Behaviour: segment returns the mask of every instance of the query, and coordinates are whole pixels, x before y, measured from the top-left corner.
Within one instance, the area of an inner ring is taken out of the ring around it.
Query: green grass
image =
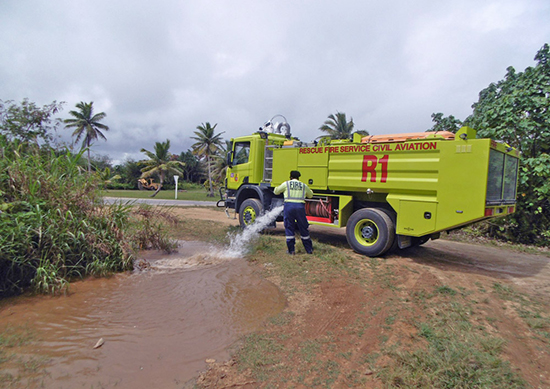
[[[315,340],[306,340],[300,344],[299,349],[299,353],[302,360],[307,363],[311,363],[319,358],[316,357],[321,351],[321,345],[319,341]]]
[[[513,371],[508,363],[498,357],[504,342],[501,338],[485,337],[475,334],[463,335],[445,333],[444,328],[432,328],[428,332],[426,327],[421,334],[426,337],[428,344],[427,349],[418,349],[411,351],[398,351],[390,354],[395,362],[392,367],[382,370],[380,376],[387,387],[428,388],[523,388],[527,386],[526,382]]]
[[[229,236],[240,232],[240,227],[236,226],[229,226],[212,221],[191,219],[181,217],[176,228],[172,229],[168,232],[172,238],[180,240],[189,240],[198,241],[216,244],[229,244]],[[208,233],[204,234],[206,230]]]
[[[244,369],[244,368],[252,370],[253,374],[261,380],[272,368],[271,366],[278,364],[280,360],[279,352],[281,352],[284,348],[278,340],[269,335],[251,334],[244,337],[243,342],[243,346],[237,357],[239,364],[239,368]]]
[[[34,345],[37,340],[35,331],[26,325],[22,326],[8,326],[0,330],[0,387],[4,388],[41,387],[39,381],[48,373],[44,370],[49,360],[44,357],[37,357],[26,353],[22,354],[17,350],[22,347]]]
[[[527,384],[500,355],[506,343],[505,340],[486,331],[474,319],[474,307],[476,302],[470,299],[467,293],[460,294],[447,286],[442,286],[421,295],[417,294],[413,296],[414,302],[422,306],[426,317],[413,319],[412,323],[416,325],[418,337],[425,342],[425,346],[403,349],[387,347],[382,350],[382,354],[390,357],[394,363],[380,370],[379,375],[386,388],[495,388],[527,388]],[[501,286],[497,286],[507,297],[511,291]]]
[[[103,190],[102,195],[106,197],[116,197],[138,199],[146,199],[150,198],[154,191],[126,190]],[[191,189],[184,192],[178,192],[178,200],[207,201],[218,201],[220,198],[219,193],[215,193],[214,197],[208,197],[207,192],[203,189]],[[165,200],[175,200],[175,190],[162,190],[152,199]]]
[[[10,326],[5,327],[0,333],[0,352],[8,348],[19,347],[28,344],[35,339],[35,332],[29,326],[19,326],[18,327]]]
[[[545,306],[533,300],[526,295],[518,292],[513,287],[499,283],[493,283],[493,291],[501,300],[513,302],[512,306],[522,320],[526,323],[530,330],[532,337],[545,343],[550,347],[550,317]]]

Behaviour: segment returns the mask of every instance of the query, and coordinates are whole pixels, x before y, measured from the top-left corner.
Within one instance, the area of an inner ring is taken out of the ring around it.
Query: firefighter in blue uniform
[[[307,253],[312,255],[313,251],[313,246],[308,230],[309,224],[306,218],[305,205],[305,198],[313,198],[313,192],[306,184],[299,181],[300,172],[294,170],[290,172],[290,180],[283,183],[273,190],[275,194],[284,193],[284,221],[286,240],[288,250],[288,254],[295,255],[295,231],[297,226],[300,233],[302,242]]]

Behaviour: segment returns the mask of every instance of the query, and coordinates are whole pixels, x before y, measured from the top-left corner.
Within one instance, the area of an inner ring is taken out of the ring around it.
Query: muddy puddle
[[[116,275],[108,279],[91,279],[71,284],[70,295],[58,297],[26,296],[0,301],[0,330],[7,326],[28,328],[37,340],[15,352],[41,361],[40,369],[22,376],[20,381],[23,387],[70,388],[180,388],[206,366],[206,359],[224,360],[229,356],[229,349],[241,335],[256,329],[268,318],[284,309],[285,299],[274,285],[264,280],[241,258],[225,258],[214,249],[197,242],[182,242],[178,253],[167,255],[156,253],[146,254],[150,266],[140,271]],[[105,342],[101,347],[93,349],[100,338]],[[22,371],[7,371],[15,376]]]

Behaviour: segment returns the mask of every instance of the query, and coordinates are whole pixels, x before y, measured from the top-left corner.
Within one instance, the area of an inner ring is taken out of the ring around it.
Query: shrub
[[[132,207],[119,205],[104,206],[99,195],[97,178],[83,171],[78,163],[82,153],[74,155],[67,151],[61,152],[49,148],[8,140],[4,136],[0,141],[0,190],[0,287],[0,297],[17,293],[29,285],[37,292],[56,293],[64,289],[71,278],[84,276],[89,274],[99,276],[132,268],[132,253],[146,237],[140,237],[140,242],[135,243],[129,230]],[[160,240],[154,224],[148,231],[156,242]]]

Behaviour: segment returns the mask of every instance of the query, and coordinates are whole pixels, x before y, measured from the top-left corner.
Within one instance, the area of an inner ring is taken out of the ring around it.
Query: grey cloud
[[[226,139],[255,131],[262,123],[279,112],[287,117],[295,135],[309,141],[321,134],[317,130],[329,114],[342,111],[353,117],[357,128],[376,133],[423,131],[431,126],[431,112],[441,112],[463,118],[469,114],[480,90],[503,77],[507,66],[512,65],[521,70],[530,65],[537,50],[550,39],[550,5],[544,0],[446,1],[423,0],[417,1],[290,1],[268,2],[247,0],[227,1],[101,1],[90,2],[66,0],[49,1],[5,0],[0,5],[0,99],[20,100],[26,97],[42,105],[58,99],[67,101],[63,116],[79,101],[94,101],[95,110],[107,112],[108,141],[94,144],[93,151],[121,161],[127,155],[141,159],[140,148],[153,148],[155,141],[171,140],[174,154],[189,149],[196,126],[204,122],[216,123]],[[69,130],[63,138],[71,141]]]

